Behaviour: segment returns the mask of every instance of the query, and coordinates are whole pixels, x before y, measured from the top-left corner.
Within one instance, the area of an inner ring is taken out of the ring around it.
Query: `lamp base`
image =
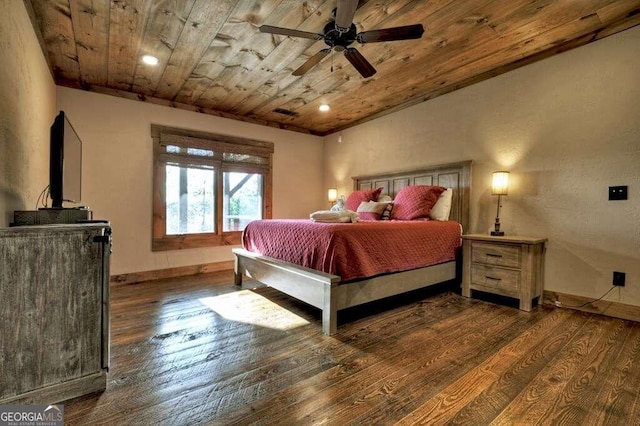
[[[493,236],[503,236],[506,234],[502,231],[492,231],[489,233]]]

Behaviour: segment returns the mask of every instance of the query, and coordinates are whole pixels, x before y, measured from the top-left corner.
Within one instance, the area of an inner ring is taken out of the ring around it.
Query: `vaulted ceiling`
[[[336,5],[336,0],[24,0],[57,84],[246,121],[322,135],[352,126],[491,77],[542,58],[591,42],[640,23],[640,0],[360,0],[353,21],[358,32],[420,23],[425,29],[422,39],[360,44],[353,44],[378,72],[364,79],[341,52],[333,52],[301,77],[291,73],[327,46],[323,41],[259,32],[262,24],[321,34]],[[144,64],[140,58],[145,54],[155,55],[160,61],[155,67]],[[322,102],[331,106],[328,112],[317,111]]]

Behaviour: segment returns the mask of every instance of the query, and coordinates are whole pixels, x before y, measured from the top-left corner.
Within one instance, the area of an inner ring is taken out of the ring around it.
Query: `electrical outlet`
[[[609,200],[627,200],[628,198],[627,191],[628,193],[628,187],[626,186],[610,186],[609,189]]]
[[[614,271],[613,274],[613,286],[625,286],[625,282],[626,274],[623,272]]]

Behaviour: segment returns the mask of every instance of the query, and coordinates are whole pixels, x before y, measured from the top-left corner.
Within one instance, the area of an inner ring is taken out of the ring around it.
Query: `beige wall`
[[[490,195],[491,172],[502,169],[511,170],[510,193],[504,200],[501,220],[506,233],[549,237],[545,289],[596,298],[611,288],[612,270],[627,272],[627,287],[614,290],[607,299],[640,306],[640,26],[621,33],[342,132],[343,143],[337,143],[338,134],[325,137],[325,187],[337,186],[342,194],[348,194],[352,187],[351,176],[362,174],[406,169],[470,159],[474,161],[470,232],[486,232],[492,227],[497,199]],[[629,185],[629,201],[607,202],[607,188],[611,185]]]
[[[0,227],[6,227],[12,219],[14,210],[34,209],[39,193],[48,185],[49,135],[49,128],[55,116],[55,86],[23,3],[19,1],[3,1],[2,6],[2,17],[0,21]]]
[[[48,182],[49,127],[58,108],[66,110],[84,143],[84,202],[95,211],[95,217],[109,219],[114,226],[115,240],[112,273],[117,274],[232,259],[228,247],[154,253],[150,252],[151,206],[151,144],[148,127],[153,123],[273,141],[276,145],[274,181],[274,217],[305,217],[311,211],[325,207],[325,188],[336,186],[342,195],[351,192],[351,176],[470,159],[474,160],[471,232],[486,232],[491,228],[496,202],[489,189],[491,172],[498,169],[511,170],[510,194],[505,200],[501,217],[506,233],[549,237],[545,289],[597,298],[609,288],[613,269],[627,272],[627,287],[615,290],[607,299],[640,306],[640,118],[640,26],[636,28],[345,131],[342,144],[334,134],[322,140],[315,137],[64,88],[55,88],[22,2],[6,2],[0,22],[0,227],[7,226],[14,209],[33,209],[38,195]],[[629,201],[609,202],[606,197],[608,185],[629,185]]]
[[[231,260],[231,247],[219,247],[178,251],[151,252],[152,188],[152,143],[150,135],[150,123],[250,138],[260,140],[274,142],[273,212],[274,218],[302,218],[323,206],[322,138],[196,113],[67,88],[57,87],[58,107],[66,112],[83,142],[83,203],[94,211],[94,217],[107,219],[113,224],[114,244],[111,268],[112,274],[119,274]]]

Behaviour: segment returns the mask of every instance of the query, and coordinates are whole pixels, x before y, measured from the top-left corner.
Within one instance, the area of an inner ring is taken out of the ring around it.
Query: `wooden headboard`
[[[469,215],[471,172],[472,160],[448,164],[431,166],[422,169],[353,177],[354,183],[354,189],[359,190],[382,187],[382,195],[387,194],[393,198],[401,188],[411,185],[438,185],[453,189],[453,195],[450,219],[460,222],[465,233],[469,231]]]

